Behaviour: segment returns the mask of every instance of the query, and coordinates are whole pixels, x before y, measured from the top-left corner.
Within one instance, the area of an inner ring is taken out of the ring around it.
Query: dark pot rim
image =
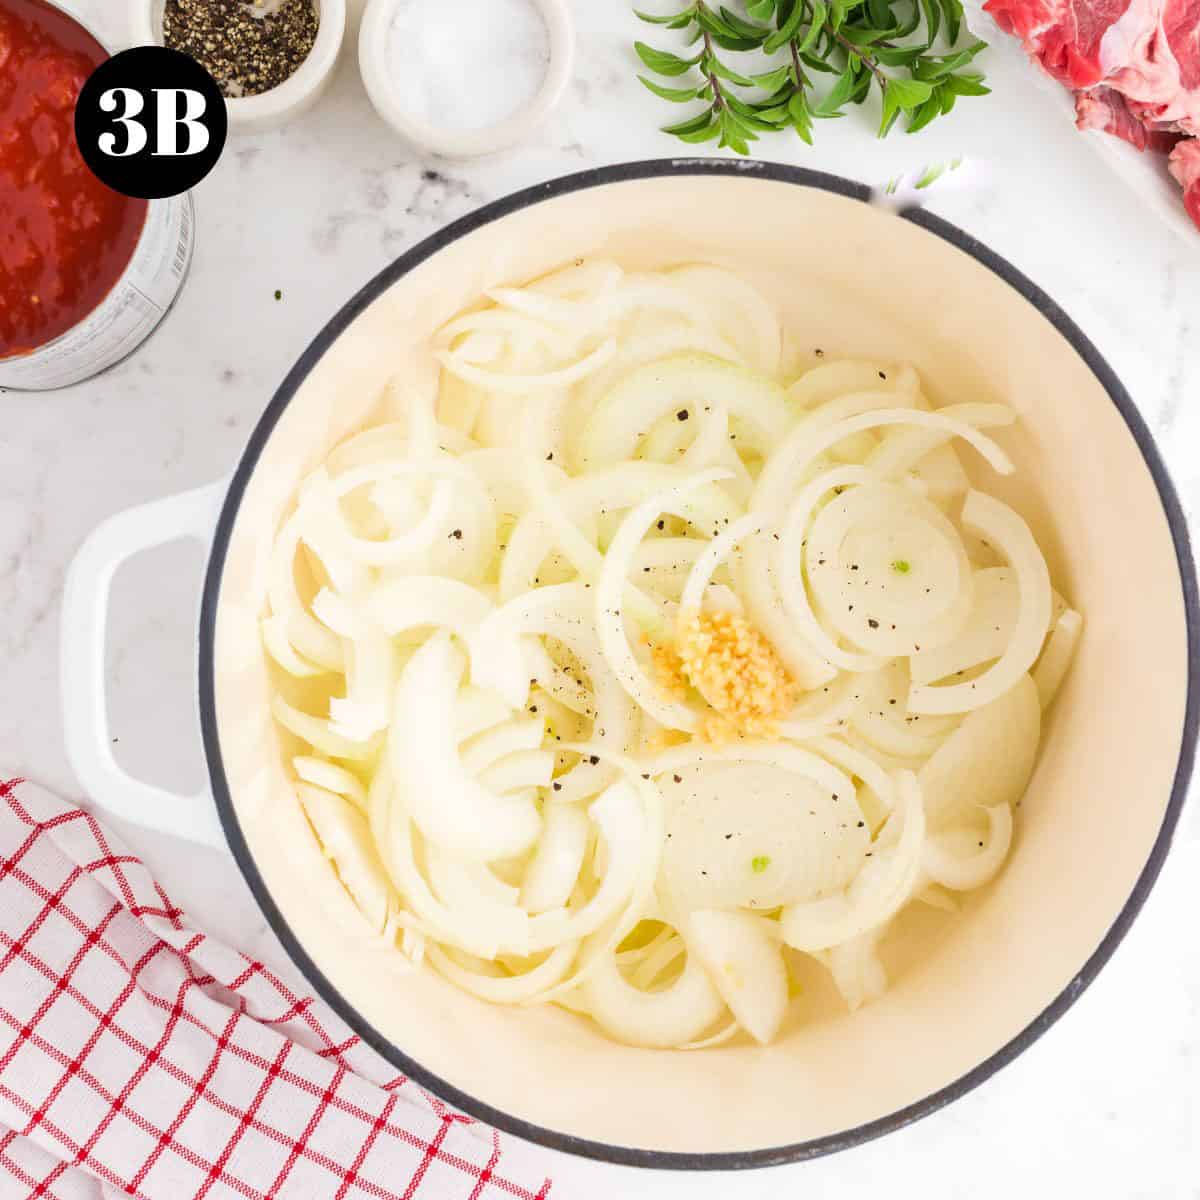
[[[1068,341],[1102,385],[1127,426],[1155,483],[1173,540],[1184,599],[1187,631],[1188,689],[1179,758],[1170,797],[1158,836],[1130,895],[1102,942],[1063,989],[1027,1027],[975,1068],[933,1094],[887,1116],[841,1132],[796,1143],[739,1152],[679,1153],[607,1144],[545,1128],[492,1107],[435,1075],[374,1029],[340,993],[309,956],[275,904],[251,854],[235,814],[221,752],[216,721],[214,655],[216,613],[224,564],[240,503],[261,454],[282,413],[311,370],[349,325],[392,284],[452,242],[495,220],[548,199],[599,186],[666,176],[715,175],[776,181],[817,188],[865,203],[871,195],[867,186],[828,174],[782,164],[715,159],[671,159],[636,162],[592,169],[539,184],[489,204],[435,232],[378,273],[322,329],[288,373],[255,428],[233,476],[221,510],[205,578],[199,630],[199,705],[206,759],[219,816],[234,857],[267,920],[295,963],[327,1004],[371,1047],[405,1074],[462,1111],[509,1134],[567,1153],[616,1164],[675,1170],[724,1170],[763,1167],[810,1159],[853,1147],[898,1129],[962,1097],[1025,1051],[1073,1004],[1112,955],[1142,907],[1160,871],[1180,815],[1192,769],[1200,723],[1200,598],[1184,512],[1148,427],[1113,370],[1091,341],[1053,300],[1011,264],[970,235],[925,210],[907,210],[901,216],[971,256],[1028,300]]]

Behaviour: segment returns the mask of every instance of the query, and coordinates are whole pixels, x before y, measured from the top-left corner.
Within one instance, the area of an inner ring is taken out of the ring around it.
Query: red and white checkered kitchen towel
[[[0,781],[0,1200],[25,1196],[69,1200],[126,1194],[158,1200],[242,1197],[251,1200],[393,1200],[544,1200],[551,1182],[510,1177],[498,1135],[451,1110],[393,1071],[314,998],[296,995],[266,967],[192,929],[145,868],[89,814],[22,780]]]

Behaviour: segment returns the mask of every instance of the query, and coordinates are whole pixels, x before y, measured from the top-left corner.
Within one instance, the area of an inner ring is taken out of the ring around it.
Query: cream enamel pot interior
[[[897,1128],[968,1091],[1024,1049],[1065,1010],[1113,952],[1156,877],[1182,806],[1198,731],[1200,661],[1196,583],[1182,512],[1148,433],[1125,391],[1088,340],[1042,292],[975,241],[926,212],[897,216],[868,204],[861,186],[789,167],[706,160],[635,164],[576,175],[525,191],[449,226],[384,270],[328,324],[286,379],[261,420],[230,482],[113,518],[85,546],[68,579],[63,656],[69,747],[85,788],[132,819],[211,841],[223,833],[272,926],[315,987],[363,1037],[401,1069],[465,1111],[532,1140],[595,1158],[658,1167],[748,1167],[799,1159],[844,1148]],[[776,299],[786,322],[833,356],[858,354],[915,361],[935,401],[1000,400],[1020,411],[1019,429],[1004,441],[1019,466],[1013,480],[987,482],[1029,516],[1059,584],[1088,619],[1077,660],[1050,720],[1008,868],[954,918],[930,911],[903,919],[885,947],[893,987],[880,1001],[847,1016],[815,969],[799,1022],[770,1048],[729,1047],[691,1054],[619,1047],[568,1012],[493,1008],[418,970],[373,939],[322,857],[287,783],[285,748],[268,714],[268,674],[258,633],[271,542],[299,482],[344,436],[385,418],[384,384],[397,370],[421,378],[434,369],[426,344],[435,327],[494,283],[523,281],[573,258],[596,254],[648,268],[684,260],[713,260],[744,272]],[[139,548],[182,535],[213,539],[202,606],[199,645],[201,719],[214,799],[173,797],[122,776],[109,751],[103,700],[103,598],[116,563]]]

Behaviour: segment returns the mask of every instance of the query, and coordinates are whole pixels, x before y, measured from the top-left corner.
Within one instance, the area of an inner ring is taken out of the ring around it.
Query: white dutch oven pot
[[[1021,1052],[1065,1010],[1110,956],[1153,885],[1179,816],[1196,742],[1200,662],[1196,581],[1180,506],[1142,419],[1104,360],[1059,308],[1024,277],[971,238],[925,212],[896,216],[869,205],[860,185],[784,166],[693,160],[626,165],[577,175],[523,192],[451,225],[389,266],[338,313],[290,372],[256,429],[232,479],[109,520],[80,551],[65,597],[64,672],[69,750],[87,792],[118,815],[193,839],[228,844],[272,926],[314,986],[360,1034],[398,1067],[465,1111],[536,1142],[613,1161],[665,1167],[754,1167],[833,1151],[890,1131],[962,1095]],[[1006,870],[953,917],[929,912],[900,922],[885,951],[894,985],[882,999],[850,1016],[815,987],[795,1024],[773,1047],[735,1046],[690,1055],[620,1047],[568,1012],[489,1007],[425,971],[404,971],[401,957],[369,934],[320,852],[288,784],[288,747],[268,716],[269,676],[258,634],[271,542],[299,482],[343,438],[385,417],[384,384],[393,374],[431,369],[427,340],[441,322],[493,284],[519,282],[581,255],[605,255],[644,269],[691,259],[731,264],[769,292],[788,324],[828,353],[912,360],[936,401],[991,400],[1013,405],[1022,421],[1005,442],[1019,469],[1013,478],[987,482],[1028,515],[1060,584],[1088,621],[1077,660],[1051,716]],[[127,777],[112,760],[104,710],[103,647],[107,587],[117,564],[143,548],[188,535],[211,545],[199,630],[199,705],[212,794],[177,796]]]

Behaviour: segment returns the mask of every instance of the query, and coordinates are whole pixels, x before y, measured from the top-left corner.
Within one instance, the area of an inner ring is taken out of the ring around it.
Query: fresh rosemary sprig
[[[715,8],[704,0],[694,0],[678,12],[659,15],[636,12],[646,22],[687,33],[689,46],[699,45],[695,56],[683,57],[636,42],[635,49],[643,64],[656,76],[679,80],[683,86],[667,86],[640,74],[639,79],[651,92],[675,104],[703,100],[704,108],[663,130],[690,144],[714,140],[744,156],[761,133],[789,129],[811,145],[814,120],[842,117],[848,104],[861,104],[875,87],[882,97],[881,137],[886,136],[904,113],[907,132],[914,133],[951,110],[959,97],[989,94],[981,73],[967,68],[987,44],[980,40],[956,49],[962,26],[962,0],[746,0],[744,17],[724,5]],[[770,57],[769,69],[747,75],[733,69],[718,56],[717,50],[758,51]],[[831,87],[821,95],[813,89],[812,74],[836,75]],[[933,52],[940,33],[944,35],[944,50]]]

